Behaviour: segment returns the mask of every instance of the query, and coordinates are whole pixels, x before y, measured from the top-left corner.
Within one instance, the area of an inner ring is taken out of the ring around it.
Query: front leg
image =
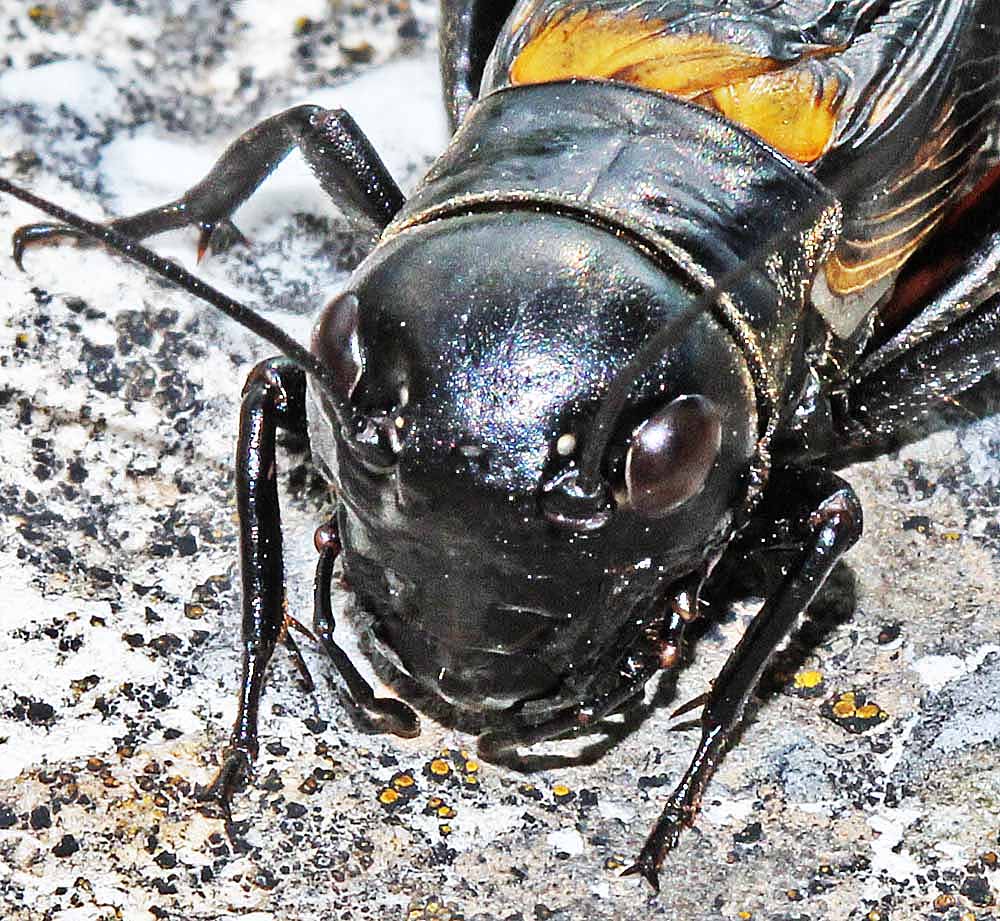
[[[840,557],[862,534],[862,515],[860,503],[850,486],[831,472],[820,469],[785,468],[774,471],[761,509],[731,550],[739,554],[755,547],[786,549],[793,542],[800,546],[781,584],[764,603],[712,685],[700,720],[702,732],[700,743],[686,773],[672,795],[629,873],[640,873],[658,890],[658,871],[684,828],[692,825],[698,813],[704,791],[741,724],[748,700],[779,647],[786,640]]]
[[[237,718],[218,773],[212,784],[202,794],[202,798],[220,804],[231,840],[235,841],[231,813],[231,800],[249,774],[258,752],[257,724],[266,668],[276,645],[287,626],[280,515],[277,490],[275,454],[276,433],[278,428],[304,435],[306,428],[305,397],[305,373],[286,359],[271,359],[256,366],[249,375],[243,394],[237,452],[237,502],[240,527],[243,620],[242,625],[243,662]]]
[[[335,563],[342,549],[337,518],[335,517],[315,531],[314,541],[319,554],[314,584],[314,628],[317,638],[343,679],[355,705],[362,709],[373,724],[404,738],[412,738],[420,734],[419,718],[408,705],[394,698],[378,698],[370,686],[334,639],[336,625],[331,602],[332,578]]]
[[[348,113],[305,104],[279,113],[244,133],[226,149],[208,175],[177,199],[161,206],[110,222],[109,227],[134,241],[192,224],[200,229],[199,259],[218,232],[236,233],[230,217],[293,149],[298,146],[329,198],[351,217],[383,229],[402,206],[404,197],[369,141]],[[21,227],[14,235],[14,259],[20,268],[26,246],[68,237],[86,238],[88,234],[62,224],[42,223]]]

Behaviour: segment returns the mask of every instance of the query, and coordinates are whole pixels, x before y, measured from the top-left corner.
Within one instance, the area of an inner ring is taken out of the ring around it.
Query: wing
[[[460,123],[466,112],[479,93],[479,86],[485,63],[504,22],[517,0],[441,0],[439,37],[441,73],[448,113],[453,129]]]
[[[989,167],[991,156],[986,145],[1000,118],[1000,5],[993,0],[974,2],[909,0],[889,4],[889,9],[856,34],[834,62],[848,87],[840,126],[830,150],[815,167],[817,174],[844,202],[846,219],[842,241],[825,272],[831,293],[848,297],[889,279]]]
[[[842,199],[845,215],[844,238],[827,266],[819,308],[840,334],[849,335],[893,279],[898,269],[990,164],[983,150],[1000,117],[1000,2],[992,0],[625,0],[520,0],[502,31],[482,79],[483,92],[505,85],[582,78],[622,81],[673,94],[713,109],[755,133],[786,156],[814,171]]]

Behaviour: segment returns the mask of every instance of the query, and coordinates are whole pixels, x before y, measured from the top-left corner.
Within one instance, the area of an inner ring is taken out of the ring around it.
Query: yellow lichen
[[[820,685],[823,681],[823,677],[821,672],[815,669],[799,671],[794,677],[794,684],[796,688],[805,689],[812,689]]]
[[[854,693],[849,692],[842,695],[833,706],[832,709],[835,716],[846,719],[854,716],[856,712]]]
[[[429,763],[429,769],[432,774],[439,777],[447,777],[451,772],[451,767],[446,760],[438,758]]]

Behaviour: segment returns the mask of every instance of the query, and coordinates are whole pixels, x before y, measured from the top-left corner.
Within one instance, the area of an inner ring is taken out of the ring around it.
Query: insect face
[[[435,821],[458,810],[436,795],[417,817],[415,757],[337,733],[293,773],[300,795],[349,786],[306,805],[276,770],[267,770],[267,814],[295,836],[239,861],[247,900],[256,884],[279,890],[282,906],[318,904],[288,889],[296,875],[321,883],[330,914],[379,913],[367,903],[423,886],[476,888],[530,909],[552,895],[553,844],[575,840],[584,871],[565,865],[566,893],[553,913],[628,912],[607,899],[620,884],[594,874],[620,865],[615,830],[590,835],[599,786],[601,814],[644,809],[643,798],[673,774],[676,783],[629,872],[653,885],[708,794],[722,805],[708,821],[748,822],[744,832],[713,830],[669,867],[671,900],[646,916],[689,917],[691,906],[744,900],[779,915],[819,851],[840,851],[846,829],[890,830],[906,878],[885,871],[889,839],[860,834],[846,860],[822,865],[823,898],[872,916],[926,913],[927,859],[973,904],[988,904],[987,858],[971,850],[996,833],[983,802],[982,749],[996,738],[950,729],[984,725],[997,593],[978,575],[992,569],[990,530],[974,530],[970,495],[995,508],[993,452],[877,477],[899,491],[862,553],[875,554],[857,626],[816,649],[802,691],[839,685],[829,705],[777,696],[767,706],[791,718],[716,789],[708,785],[751,710],[755,689],[770,686],[793,662],[777,655],[858,538],[865,521],[859,497],[834,470],[859,454],[886,451],[984,380],[1000,361],[999,5],[993,0],[441,0],[442,70],[455,137],[408,200],[349,113],[298,104],[237,138],[208,174],[179,198],[99,226],[0,177],[0,188],[63,223],[23,226],[13,234],[17,265],[34,244],[77,238],[104,242],[263,336],[281,356],[257,364],[243,393],[236,455],[244,665],[231,741],[201,794],[236,848],[244,837],[232,803],[260,754],[259,715],[268,666],[280,642],[313,684],[293,636],[297,626],[318,643],[371,726],[411,739],[421,730],[405,700],[379,696],[335,639],[334,572],[339,559],[376,645],[429,690],[474,713],[483,730],[475,742],[483,761],[504,761],[517,750],[601,725],[640,695],[650,677],[676,667],[700,613],[725,626],[734,603],[748,588],[766,596],[712,681],[700,660],[676,687],[673,729],[700,729],[682,774],[661,722],[566,811],[568,788],[535,809],[511,799],[457,803],[465,831]],[[109,516],[92,488],[100,477],[142,501],[114,451],[103,469],[91,461],[106,431],[90,410],[52,413],[22,373],[33,339],[63,387],[80,339],[88,374],[94,350],[79,319],[44,309],[5,359],[5,401],[19,426],[44,426],[12,453],[14,473],[31,446],[38,494],[16,480],[6,486],[11,525],[21,532],[8,608],[31,608],[43,592],[91,584],[123,615],[131,595],[159,637],[132,643],[89,673],[58,668],[81,641],[100,636],[101,651],[116,620],[92,617],[76,599],[40,629],[14,631],[39,654],[13,686],[35,675],[67,712],[100,714],[98,747],[86,749],[25,686],[0,716],[31,724],[52,757],[0,805],[13,835],[74,827],[94,770],[90,815],[124,816],[126,851],[151,808],[149,861],[169,874],[164,896],[207,861],[231,913],[221,842],[192,822],[196,848],[152,854],[178,837],[173,798],[182,792],[180,763],[161,775],[190,744],[167,733],[167,715],[139,725],[126,701],[163,711],[174,691],[214,711],[214,689],[186,683],[200,669],[163,617],[189,619],[181,604],[198,569],[172,588],[153,565],[131,566],[151,527],[128,520],[64,547],[67,531],[94,532],[94,514]],[[213,249],[235,230],[232,217],[275,165],[296,147],[344,214],[382,234],[375,252],[321,318],[312,349],[139,241],[192,224]],[[340,499],[317,530],[312,630],[300,623],[304,606],[286,596],[278,432],[311,442]],[[151,112],[226,112],[153,91],[177,66],[143,67],[149,87],[118,94],[102,123],[76,116],[72,94],[42,120],[86,137],[88,166],[118,126],[138,126]],[[483,814],[497,823],[528,809],[507,842],[544,850],[537,883],[517,869],[515,894],[481,877]],[[778,874],[704,859],[757,840],[781,847]],[[180,475],[156,499],[170,544],[188,513],[192,480]],[[119,660],[148,655],[170,662],[163,690],[114,677]],[[942,815],[963,808],[966,847],[927,838],[935,789]],[[12,121],[28,129],[8,168],[31,173],[38,116],[15,103]],[[900,501],[949,494],[949,538],[924,506],[902,530]],[[295,90],[322,43],[309,19],[297,25]],[[903,568],[902,556],[949,561],[941,588]],[[887,732],[846,738],[885,713],[865,689],[894,702]],[[68,482],[53,476],[62,450],[80,450]],[[30,811],[27,797],[57,797],[68,808]],[[365,776],[385,823],[366,821]],[[201,542],[226,533],[202,510]],[[414,138],[401,122],[392,131],[412,161]],[[78,846],[71,834],[49,850],[61,862]],[[135,784],[121,783],[128,759],[144,762]],[[967,467],[984,485],[969,492],[957,473]],[[213,635],[186,627],[192,651]],[[42,564],[26,593],[25,562]]]
[[[677,346],[644,375],[620,419],[604,460],[601,497],[580,515],[568,490],[603,394],[650,334],[680,314],[696,295],[679,277],[614,235],[569,217],[531,211],[464,215],[410,229],[377,250],[320,318],[313,349],[335,372],[354,415],[343,425],[314,401],[312,430],[317,458],[324,458],[343,500],[341,523],[347,578],[373,619],[372,632],[385,651],[422,684],[462,707],[500,709],[528,699],[549,698],[553,707],[615,677],[596,664],[612,658],[630,621],[650,621],[655,600],[671,582],[703,567],[706,552],[726,531],[730,510],[739,498],[756,435],[755,396],[741,355],[726,332],[707,312],[688,327]]]

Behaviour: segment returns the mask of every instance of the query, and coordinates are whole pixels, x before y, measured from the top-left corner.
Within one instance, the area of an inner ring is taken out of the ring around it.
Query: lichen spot
[[[881,724],[889,718],[889,714],[873,701],[868,700],[863,691],[845,691],[831,699],[821,708],[821,714],[848,732],[858,734],[865,732]]]
[[[402,773],[393,777],[392,782],[393,786],[400,790],[404,790],[413,787],[415,783],[414,779],[410,774]]]
[[[793,695],[806,699],[817,698],[825,695],[827,690],[823,673],[816,669],[803,669],[794,674],[789,689]]]
[[[797,686],[804,688],[813,688],[819,685],[823,680],[822,674],[816,670],[805,670],[795,674],[795,682]]]
[[[821,672],[815,669],[806,669],[796,673],[794,677],[794,684],[797,689],[808,690],[815,689],[823,683],[823,676]]]
[[[390,807],[396,805],[400,798],[399,794],[391,788],[385,788],[379,792],[378,797],[379,802],[384,806]]]
[[[854,693],[848,692],[841,695],[839,699],[832,705],[833,714],[840,718],[848,718],[854,716],[856,712]]]
[[[448,777],[451,773],[451,767],[449,763],[443,759],[439,758],[430,762],[428,766],[428,772],[434,777],[442,779]]]
[[[573,798],[573,792],[567,785],[560,783],[556,783],[552,788],[552,792],[554,799],[558,802],[564,802]]]

